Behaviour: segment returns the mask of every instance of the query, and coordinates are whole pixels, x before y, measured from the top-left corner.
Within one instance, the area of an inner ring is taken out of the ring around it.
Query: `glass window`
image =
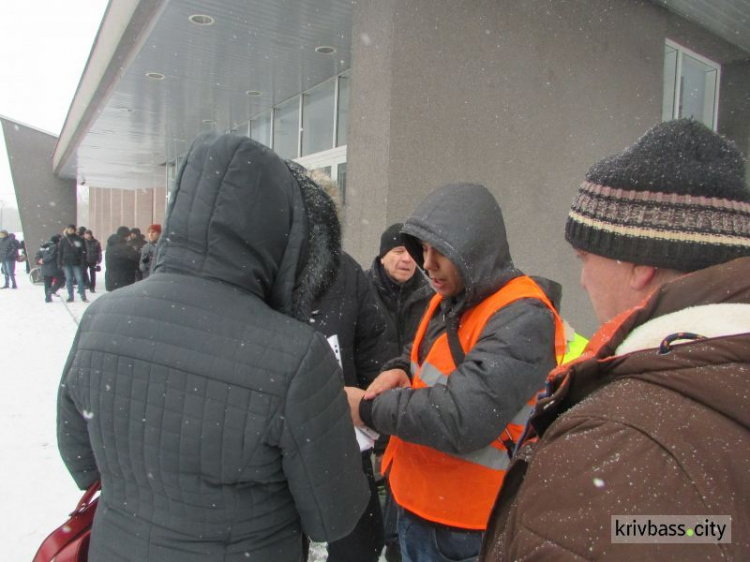
[[[679,117],[692,117],[712,128],[713,120],[715,96],[718,86],[717,79],[718,70],[686,54],[682,57],[682,69],[680,93],[680,108]]]
[[[250,137],[266,146],[270,147],[271,143],[271,110],[253,120],[250,123]]]
[[[719,83],[720,65],[715,63],[672,42],[668,42],[665,46],[664,71],[664,93],[662,119],[667,120],[685,117],[691,117],[703,123],[715,131]]]
[[[339,79],[339,87],[338,110],[336,146],[343,146],[347,144],[349,113],[349,76],[341,76]]]
[[[299,134],[299,95],[285,104],[278,106],[274,112],[273,147],[274,151],[281,157],[287,159],[298,158]]]
[[[302,155],[303,156],[333,148],[334,110],[335,81],[331,80],[303,95]]]

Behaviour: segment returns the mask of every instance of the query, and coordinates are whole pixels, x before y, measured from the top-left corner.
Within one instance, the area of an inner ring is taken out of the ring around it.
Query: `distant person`
[[[0,230],[0,262],[4,279],[4,284],[0,289],[9,289],[7,288],[17,289],[15,274],[15,270],[18,253],[19,244],[16,239],[14,234],[4,230]]]
[[[26,273],[29,274],[31,269],[29,256],[28,256],[24,239],[19,242],[19,256],[18,261],[22,261],[25,265]]]
[[[696,121],[684,119],[657,124],[626,151],[604,158],[590,168],[568,215],[564,234],[581,262],[581,284],[588,294],[601,326],[581,358],[555,371],[548,396],[539,400],[531,417],[526,440],[520,444],[488,524],[481,560],[585,560],[648,561],[750,560],[750,421],[748,391],[750,380],[750,198],[743,156],[733,144]],[[715,523],[714,516],[731,517],[731,541],[707,531],[691,537],[686,530],[696,524]],[[617,540],[630,538],[649,540],[644,544],[619,544]]]
[[[100,242],[93,236],[93,231],[86,229],[83,236],[85,241],[87,254],[87,265],[86,269],[87,277],[87,285],[90,292],[95,294],[97,274],[101,269],[102,255],[102,250]]]
[[[146,279],[150,274],[157,243],[161,234],[162,228],[160,224],[153,224],[148,227],[146,235],[147,243],[142,247],[139,266],[141,273],[142,279]]]
[[[43,278],[45,299],[47,303],[52,302],[52,296],[59,287],[56,287],[55,280],[61,277],[61,271],[58,265],[58,246],[61,236],[56,234],[52,236],[50,240],[42,245],[36,255],[36,262],[41,268],[41,274]]]
[[[131,228],[130,235],[128,239],[128,244],[132,246],[136,251],[140,259],[142,249],[147,243],[146,237],[142,234],[140,229],[136,227]],[[139,266],[135,271],[135,280],[139,281],[143,279],[142,271]]]
[[[373,285],[380,310],[384,312],[387,323],[387,337],[399,354],[413,339],[417,328],[430,300],[435,293],[426,277],[417,269],[417,265],[407,250],[401,237],[402,223],[396,223],[387,228],[381,235],[380,248],[367,274]],[[401,560],[397,529],[397,505],[393,502],[390,490],[387,486],[384,507],[385,557],[388,562],[397,562]],[[376,445],[379,466],[382,455],[388,442],[386,435]]]
[[[64,271],[68,296],[67,302],[74,302],[74,280],[75,280],[80,298],[84,302],[88,302],[86,294],[86,285],[83,271],[86,266],[86,250],[85,241],[76,234],[76,225],[70,224],[64,230],[59,243],[58,254],[58,260],[60,268]]]
[[[139,253],[132,244],[128,243],[132,232],[127,226],[122,226],[117,229],[116,233],[110,236],[107,241],[107,246],[105,254],[105,289],[110,292],[129,285],[135,283],[140,257]]]
[[[307,535],[318,541],[334,541],[348,534],[359,519],[369,497],[347,404],[340,367],[327,341],[308,324],[314,299],[325,289],[326,271],[335,271],[340,250],[339,224],[331,200],[311,181],[300,182],[276,153],[247,137],[201,135],[189,150],[172,190],[164,228],[170,235],[161,241],[151,276],[143,282],[102,296],[84,313],[60,386],[58,406],[58,443],[64,462],[81,489],[101,478],[102,493],[91,537],[89,561],[221,562],[229,561],[296,562],[303,560]]]

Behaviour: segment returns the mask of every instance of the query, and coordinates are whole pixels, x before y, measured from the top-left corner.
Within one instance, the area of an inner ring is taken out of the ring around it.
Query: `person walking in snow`
[[[63,234],[60,240],[58,250],[58,261],[60,268],[64,271],[66,280],[66,286],[68,295],[67,302],[74,302],[74,279],[77,286],[80,297],[83,302],[88,302],[86,295],[86,286],[83,271],[86,266],[86,250],[85,241],[77,235],[75,225],[71,224],[64,229]]]
[[[52,302],[52,294],[60,287],[55,287],[55,280],[61,276],[61,271],[58,265],[58,246],[61,236],[56,234],[52,236],[50,240],[42,245],[36,255],[36,262],[41,268],[44,286],[45,302]]]
[[[0,263],[2,267],[2,273],[4,277],[4,284],[0,289],[9,289],[7,288],[17,289],[17,285],[15,277],[15,270],[18,253],[19,245],[13,233],[9,233],[5,230],[0,230]]]

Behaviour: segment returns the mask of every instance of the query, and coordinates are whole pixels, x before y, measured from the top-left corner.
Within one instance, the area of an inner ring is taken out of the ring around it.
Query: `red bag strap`
[[[97,481],[88,488],[82,497],[74,511],[70,513],[70,517],[71,516],[85,512],[88,508],[92,500],[96,494],[100,491],[101,487],[101,482]]]
[[[39,548],[32,562],[49,562],[56,559],[61,552],[69,545],[78,543],[86,537],[91,528],[98,501],[95,496],[101,488],[101,483],[97,481],[89,487],[83,495],[76,508],[70,515],[67,521],[47,536]]]

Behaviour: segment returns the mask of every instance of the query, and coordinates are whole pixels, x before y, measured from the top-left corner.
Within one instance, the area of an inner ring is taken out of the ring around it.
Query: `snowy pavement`
[[[51,303],[44,303],[43,285],[32,285],[21,263],[17,269],[18,290],[0,290],[0,317],[6,327],[0,336],[0,376],[3,390],[0,396],[0,536],[4,545],[2,562],[30,562],[43,539],[66,519],[77,503],[81,495],[60,458],[56,443],[56,399],[59,380],[80,319],[88,304],[81,302],[77,293],[73,303],[65,303],[66,289],[61,289]],[[325,561],[325,545],[315,544],[311,547],[310,562]],[[102,295],[98,292],[87,296],[91,302]],[[103,270],[98,281],[103,289]]]
[[[61,524],[76,505],[81,495],[61,460],[56,445],[56,395],[61,373],[80,318],[87,305],[76,298],[75,303],[64,303],[65,289],[59,291],[61,297],[48,304],[44,302],[43,286],[31,284],[22,263],[17,269],[18,290],[0,290],[0,316],[5,327],[0,338],[0,377],[3,383],[0,398],[0,489],[0,536],[4,545],[2,559],[9,562],[30,562],[43,538]],[[89,296],[91,300],[99,297],[97,293]]]

